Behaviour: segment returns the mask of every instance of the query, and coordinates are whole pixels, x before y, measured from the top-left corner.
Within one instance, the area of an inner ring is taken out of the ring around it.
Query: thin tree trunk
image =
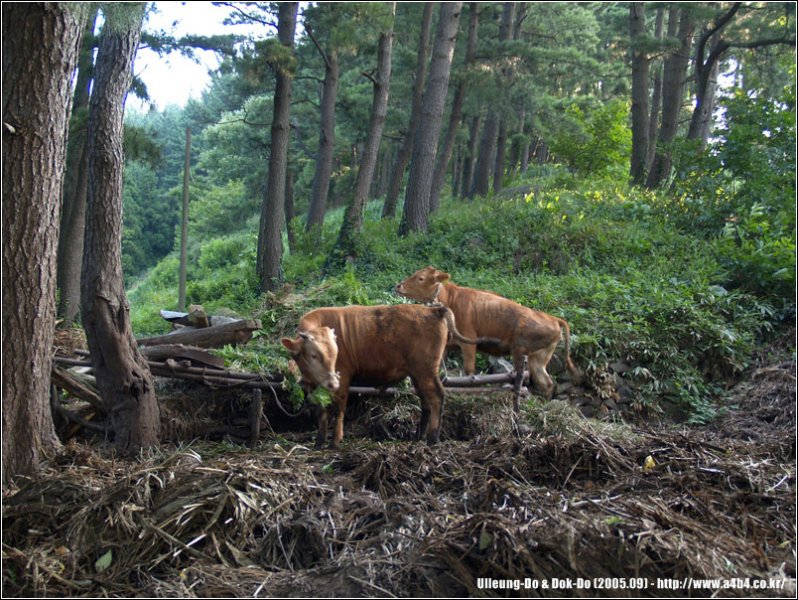
[[[413,231],[426,232],[428,227],[429,201],[436,155],[451,70],[451,66],[459,24],[462,2],[449,2],[441,5],[437,30],[433,48],[429,76],[422,103],[421,119],[413,150],[400,234],[404,235]]]
[[[392,29],[381,34],[378,45],[377,60],[377,71],[372,78],[373,88],[373,97],[368,139],[360,164],[352,200],[348,207],[340,230],[336,250],[338,255],[327,260],[331,264],[355,256],[355,237],[362,229],[364,212],[370,186],[373,177],[385,120],[387,116],[393,42],[394,33]],[[391,14],[395,14],[395,3],[389,3]]]
[[[462,181],[460,189],[460,198],[473,197],[473,190],[474,174],[481,119],[480,115],[476,115],[471,118],[471,122],[469,126],[469,139],[467,147],[462,176]]]
[[[721,32],[734,18],[741,6],[742,2],[736,2],[710,26],[704,29],[696,44],[696,54],[694,64],[694,76],[696,88],[695,105],[687,136],[687,140],[698,140],[700,147],[704,149],[709,136],[716,95],[720,58],[730,46],[721,36]],[[706,55],[706,50],[711,40],[714,40],[710,52]]]
[[[646,182],[646,187],[650,189],[659,187],[669,178],[672,167],[672,152],[670,146],[676,136],[678,127],[678,118],[682,105],[684,94],[685,75],[690,56],[694,26],[689,8],[672,8],[670,12],[670,18],[675,20],[677,12],[680,12],[678,37],[680,41],[680,47],[666,59],[664,67],[663,82],[662,120],[657,139],[657,148],[654,160]]]
[[[122,145],[124,102],[132,80],[132,67],[139,41],[145,3],[125,6],[128,13],[123,17],[107,14],[97,55],[94,85],[90,106],[88,130],[89,177],[86,233],[81,282],[81,313],[98,387],[115,434],[115,446],[120,453],[129,455],[159,442],[160,417],[151,375],[145,358],[139,353],[131,328],[128,302],[125,294],[121,260],[123,168],[124,161]]]
[[[397,157],[390,179],[387,193],[382,212],[382,218],[391,218],[395,216],[404,173],[411,158],[422,106],[422,99],[426,75],[430,43],[430,35],[434,2],[426,2],[424,8],[418,46],[416,69],[414,74],[411,112],[406,135]]]
[[[188,226],[190,171],[191,129],[187,127],[185,133],[186,136],[184,158],[183,188],[182,203],[179,274],[178,305],[178,311],[184,311],[186,306],[186,291]]]
[[[479,19],[479,4],[472,1],[469,5],[469,22],[465,61],[463,69],[465,73],[458,84],[452,104],[448,126],[442,147],[437,157],[430,196],[430,213],[435,212],[439,206],[441,193],[445,179],[445,175],[453,150],[457,132],[462,116],[462,109],[465,97],[466,85],[465,75],[473,64],[475,60]]]
[[[474,168],[473,181],[470,196],[484,196],[489,194],[492,169],[495,165],[495,147],[498,134],[499,121],[498,115],[491,110],[482,129],[482,133],[477,152],[477,159]]]
[[[335,109],[339,77],[339,64],[338,55],[336,49],[332,49],[322,55],[325,61],[325,75],[322,94],[319,145],[316,161],[314,179],[306,225],[306,230],[310,231],[323,225],[330,185],[335,139]]]
[[[506,119],[500,118],[498,134],[497,135],[495,162],[493,173],[493,192],[498,193],[503,188],[503,180],[505,172],[505,166],[506,144],[507,138]]]
[[[34,472],[45,457],[53,455],[61,446],[55,432],[49,402],[53,335],[55,324],[56,256],[64,170],[67,127],[71,105],[71,80],[78,58],[81,36],[86,20],[85,13],[60,3],[2,3],[2,95],[3,99],[2,170],[3,207],[2,300],[3,359],[2,364],[2,478],[4,488],[15,476]]]
[[[293,172],[290,163],[287,168],[285,194],[285,221],[286,225],[289,250],[293,249],[295,245],[295,237],[294,230],[292,226],[292,222],[296,215],[294,203],[294,181]]]
[[[658,60],[653,81],[653,87],[648,130],[648,145],[646,159],[646,173],[650,170],[655,155],[657,130],[658,130],[662,99],[662,82],[663,68],[662,61]],[[658,7],[655,28],[655,35],[656,39],[661,41],[663,37],[664,17],[664,8]],[[676,31],[675,26],[672,34],[675,35]]]
[[[640,185],[645,182],[646,173],[645,169],[649,142],[648,134],[649,118],[649,58],[645,50],[636,46],[645,32],[645,7],[643,2],[632,2],[629,6],[630,10],[629,27],[630,32],[632,72],[632,104],[631,108],[632,134],[632,148],[631,153],[630,176],[633,184]]]
[[[498,181],[501,189],[501,178],[505,173],[497,173],[494,177],[497,163],[504,169],[504,160],[503,156],[497,156],[496,147],[499,137],[501,122],[501,117],[495,109],[489,107],[488,116],[482,129],[482,137],[479,143],[479,151],[474,169],[474,180],[469,196],[486,196],[490,190],[491,178],[494,182]],[[499,28],[499,43],[509,40],[513,30],[513,22],[515,15],[515,2],[504,2],[502,12],[502,19]]]
[[[271,129],[271,148],[266,196],[262,205],[258,242],[257,265],[261,291],[274,291],[280,286],[284,278],[282,267],[283,246],[282,239],[282,229],[285,219],[284,208],[288,150],[290,135],[290,105],[293,74],[278,66],[276,76],[276,86],[274,98],[274,108]],[[278,29],[279,43],[293,52],[298,2],[283,2],[279,4]]]
[[[78,63],[78,73],[72,107],[73,122],[76,126],[70,133],[68,146],[60,232],[58,243],[57,285],[59,290],[58,314],[63,318],[65,326],[70,326],[77,318],[80,312],[80,276],[85,230],[85,216],[87,185],[86,123],[91,83],[93,76],[94,27],[96,22],[97,10],[95,5],[88,17],[83,35],[83,42]]]

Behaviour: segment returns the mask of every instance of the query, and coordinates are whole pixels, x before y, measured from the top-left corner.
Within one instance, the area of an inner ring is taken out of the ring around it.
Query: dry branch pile
[[[116,460],[109,454],[74,442],[39,478],[21,482],[18,491],[3,500],[3,584],[7,596],[428,596],[595,596],[638,596],[640,590],[480,590],[479,578],[548,580],[605,577],[667,579],[795,578],[795,419],[792,411],[791,439],[778,428],[759,427],[756,440],[732,432],[736,412],[714,428],[664,432],[642,431],[585,420],[564,402],[554,402],[522,416],[530,435],[513,436],[507,407],[465,398],[448,400],[444,430],[454,433],[434,447],[409,441],[375,442],[351,434],[339,452],[318,451],[276,435],[253,450],[204,442],[134,462]],[[794,386],[781,375],[761,373],[783,382],[767,390],[769,404],[794,403]],[[395,407],[379,418],[382,428],[417,418],[416,409]],[[720,596],[793,596],[790,585],[781,590],[730,589]],[[689,590],[648,589],[647,596],[709,595]],[[359,420],[361,430],[373,428],[374,412],[367,409]]]

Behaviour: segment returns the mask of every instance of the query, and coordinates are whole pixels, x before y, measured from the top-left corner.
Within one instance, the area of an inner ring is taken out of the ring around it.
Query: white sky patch
[[[192,60],[176,52],[160,57],[154,52],[145,48],[139,48],[134,66],[134,72],[146,85],[152,102],[160,111],[169,105],[184,106],[190,98],[198,98],[210,82],[209,72],[219,67],[219,59],[214,51],[194,50],[196,60]],[[178,38],[188,35],[251,34],[263,38],[270,33],[263,25],[246,25],[228,26],[221,24],[231,11],[228,7],[215,6],[210,2],[156,2],[156,11],[148,11],[143,28],[145,32],[155,33],[161,31]],[[130,93],[126,104],[131,108],[140,111],[148,110],[149,106]]]

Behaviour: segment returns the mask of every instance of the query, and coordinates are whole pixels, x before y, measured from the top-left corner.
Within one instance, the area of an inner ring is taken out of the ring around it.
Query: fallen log
[[[64,369],[54,364],[51,371],[51,381],[53,385],[68,392],[71,395],[87,402],[96,410],[102,414],[106,414],[104,404],[97,391],[93,389]],[[77,361],[73,359],[66,359],[59,357],[55,357],[55,361],[63,363],[67,361],[74,363],[84,361]]]
[[[261,320],[240,320],[229,323],[198,329],[185,327],[165,335],[137,339],[139,347],[148,346],[182,344],[207,348],[223,346],[229,344],[237,344],[244,343],[252,337],[252,333],[261,328]]]
[[[394,397],[406,393],[417,395],[415,388],[401,389],[393,387],[389,388],[376,388],[352,386],[349,390],[350,395],[357,395],[365,397]],[[444,387],[445,394],[482,394],[489,392],[513,391],[511,387],[504,387],[498,388],[494,386],[489,386],[485,387]]]
[[[475,387],[492,384],[509,383],[513,384],[515,376],[514,372],[504,373],[484,375],[456,376],[451,377],[447,376],[441,380],[444,386],[453,387]],[[528,381],[529,372],[524,372],[524,379]]]
[[[146,346],[140,349],[142,354],[146,357],[148,361],[160,362],[164,362],[168,359],[185,359],[189,360],[193,363],[200,363],[212,367],[222,369],[224,368],[224,359],[216,356],[198,347],[187,346],[180,344],[171,344],[167,345],[162,345]]]

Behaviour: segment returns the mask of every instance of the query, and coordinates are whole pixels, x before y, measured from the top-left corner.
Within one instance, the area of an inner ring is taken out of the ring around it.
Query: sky
[[[214,52],[198,50],[194,54],[200,63],[183,56],[176,52],[160,58],[152,51],[143,48],[138,51],[133,71],[146,83],[152,101],[160,111],[172,103],[183,107],[189,98],[198,98],[210,81],[209,72],[217,67],[219,62]],[[155,2],[157,12],[149,12],[142,29],[148,32],[164,31],[178,38],[187,34],[206,35],[233,33],[244,35],[255,30],[254,26],[225,26],[221,24],[229,12],[230,8],[214,6],[211,2],[192,1],[188,2]],[[145,112],[149,108],[131,93],[127,101],[127,107]]]

